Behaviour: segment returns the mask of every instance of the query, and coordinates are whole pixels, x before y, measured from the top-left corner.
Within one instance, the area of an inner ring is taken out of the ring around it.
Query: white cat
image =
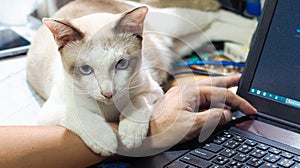
[[[47,62],[47,77],[51,78],[52,86],[50,95],[42,108],[39,124],[44,125],[61,125],[72,131],[81,137],[88,146],[95,152],[104,155],[108,155],[116,152],[118,144],[116,136],[113,130],[106,121],[119,121],[119,133],[122,143],[129,148],[138,147],[147,135],[153,102],[159,98],[164,92],[160,86],[167,76],[166,72],[171,69],[171,52],[166,48],[158,43],[164,37],[159,37],[154,33],[147,33],[143,34],[143,23],[148,10],[148,7],[140,7],[121,14],[100,13],[88,15],[74,20],[66,20],[44,19],[44,23],[53,35],[59,52],[52,56],[51,62]]]
[[[119,128],[118,133],[123,144],[129,148],[138,147],[147,135],[153,102],[157,100],[163,93],[160,85],[167,79],[167,72],[170,72],[172,62],[175,56],[185,54],[207,42],[208,38],[201,38],[202,34],[201,28],[206,28],[210,39],[222,39],[224,33],[220,31],[221,36],[216,36],[215,31],[211,34],[208,28],[218,17],[220,13],[204,13],[200,11],[189,11],[185,9],[162,9],[147,15],[148,7],[137,7],[132,10],[133,6],[121,1],[100,0],[94,1],[76,0],[61,8],[53,18],[70,18],[68,19],[43,19],[45,26],[41,27],[28,52],[27,71],[28,80],[32,86],[46,101],[42,108],[39,124],[44,125],[61,125],[79,135],[83,140],[94,152],[108,155],[117,151],[118,143],[116,134],[106,121],[119,121]],[[124,12],[124,9],[128,11],[121,14],[111,14]],[[144,23],[146,15],[148,22]],[[196,24],[189,25],[192,21]],[[184,43],[189,45],[185,47]]]

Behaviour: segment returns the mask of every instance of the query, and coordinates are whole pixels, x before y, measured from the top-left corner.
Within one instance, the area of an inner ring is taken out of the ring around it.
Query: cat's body
[[[119,121],[119,134],[124,145],[130,148],[139,146],[147,135],[153,102],[157,100],[163,93],[160,84],[165,80],[170,69],[172,60],[171,52],[168,47],[171,43],[169,38],[159,35],[155,32],[143,32],[144,19],[148,10],[145,6],[123,14],[95,13],[71,20],[67,19],[61,20],[44,19],[45,26],[40,29],[28,53],[28,79],[35,90],[47,100],[43,106],[38,123],[42,125],[62,125],[80,136],[93,151],[105,155],[116,152],[118,144],[116,134],[106,121]],[[129,8],[129,6],[121,3],[117,5],[123,10],[112,10],[116,13]],[[95,10],[101,12],[112,11],[105,7]],[[64,16],[58,12],[57,18]],[[78,16],[74,14],[71,18]]]
[[[162,13],[153,12],[145,19],[148,9],[144,7],[133,9],[137,5],[123,1],[99,0],[76,0],[61,8],[53,17],[59,20],[48,19],[44,20],[45,25],[39,29],[28,53],[27,72],[28,80],[33,88],[48,101],[43,105],[39,123],[43,125],[62,125],[80,136],[93,151],[105,155],[117,152],[118,143],[116,135],[106,121],[119,121],[119,133],[123,144],[130,148],[139,146],[147,135],[149,120],[151,116],[152,104],[164,93],[159,85],[166,80],[168,71],[170,72],[172,62],[176,57],[190,52],[194,47],[198,47],[209,40],[209,36],[204,38],[201,29],[206,29],[212,38],[222,39],[224,33],[221,32],[219,37],[215,32],[209,33],[208,26],[219,17],[219,13],[204,13],[200,11],[188,11],[184,9],[166,10]],[[185,43],[188,47],[181,45]],[[179,13],[180,17],[174,14]]]

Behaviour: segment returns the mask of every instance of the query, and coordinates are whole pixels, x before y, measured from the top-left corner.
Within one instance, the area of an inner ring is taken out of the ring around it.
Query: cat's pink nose
[[[101,92],[102,95],[107,99],[111,99],[113,95],[111,94],[113,93],[103,93]]]

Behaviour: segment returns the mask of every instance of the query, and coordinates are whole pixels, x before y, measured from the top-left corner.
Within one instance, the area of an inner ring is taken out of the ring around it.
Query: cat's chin
[[[113,104],[113,102],[110,98],[110,100],[106,99],[103,100],[104,99],[99,100],[97,100],[107,105],[109,105]]]

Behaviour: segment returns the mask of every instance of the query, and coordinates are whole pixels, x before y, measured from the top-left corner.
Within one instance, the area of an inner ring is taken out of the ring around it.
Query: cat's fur
[[[147,134],[152,105],[163,93],[159,85],[165,80],[170,69],[173,56],[180,56],[189,52],[195,47],[199,47],[210,39],[226,40],[226,30],[209,32],[210,25],[219,17],[220,13],[204,13],[199,11],[182,9],[173,9],[159,10],[159,13],[147,13],[147,7],[134,8],[133,4],[124,1],[102,0],[76,0],[61,8],[53,17],[54,19],[44,19],[45,25],[41,27],[32,43],[28,53],[27,72],[28,81],[35,90],[47,101],[43,106],[39,123],[43,125],[61,125],[78,134],[94,152],[108,155],[117,151],[118,144],[116,135],[106,121],[119,121],[119,131],[122,143],[130,148],[139,146]],[[86,67],[81,70],[87,70],[88,74],[84,75],[79,71],[82,65],[90,65],[93,69],[90,73]],[[209,36],[203,39],[201,30],[207,30]],[[122,59],[130,59],[128,69],[125,62],[119,63]],[[190,44],[189,48],[181,44]],[[179,44],[175,39],[180,38]],[[176,14],[181,14],[179,18]]]
[[[160,37],[155,33],[143,33],[144,20],[148,10],[146,7],[139,7],[121,14],[99,13],[88,15],[75,19],[44,19],[43,21],[47,28],[43,27],[39,31],[37,37],[45,39],[42,44],[34,41],[28,53],[28,78],[33,87],[47,100],[43,106],[38,122],[42,125],[62,125],[80,136],[84,141],[94,152],[108,155],[117,151],[118,142],[115,133],[105,121],[119,121],[119,133],[122,143],[129,148],[138,147],[147,135],[153,102],[163,94],[160,84],[165,80],[171,67],[171,52],[167,46],[160,43],[168,44],[169,38]],[[91,70],[86,74],[82,74],[86,70]],[[40,67],[39,72],[35,70]]]

